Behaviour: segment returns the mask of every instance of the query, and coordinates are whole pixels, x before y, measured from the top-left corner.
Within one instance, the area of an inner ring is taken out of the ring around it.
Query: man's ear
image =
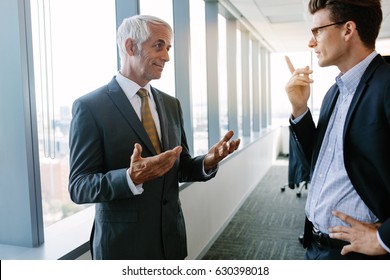
[[[132,56],[136,55],[137,51],[137,46],[135,42],[132,38],[127,38],[125,42],[125,46],[126,52],[129,56]]]
[[[357,31],[356,25],[355,22],[351,21],[350,21],[346,23],[346,30],[345,35],[351,35],[355,32]]]

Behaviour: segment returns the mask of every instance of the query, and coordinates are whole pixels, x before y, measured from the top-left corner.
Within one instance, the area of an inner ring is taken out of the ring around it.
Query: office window
[[[310,101],[310,107],[315,118],[318,118],[321,105],[324,97],[328,90],[335,82],[335,77],[341,72],[336,66],[322,67],[318,66],[318,60],[315,56],[313,52],[311,52],[311,56],[313,73],[310,77],[315,81],[312,85],[312,89]]]
[[[260,131],[261,114],[260,105],[260,97],[261,79],[263,74],[261,73],[260,68],[261,66],[259,42],[255,38],[250,41],[251,56],[250,65],[250,85],[251,93],[252,102],[251,100],[252,120],[252,132],[256,133]]]
[[[383,56],[390,56],[390,39],[378,39],[376,43],[376,48],[377,52],[381,54]]]
[[[191,55],[191,87],[193,108],[194,154],[196,155],[206,153],[208,150],[208,126],[207,101],[206,52],[205,25],[205,5],[204,1],[190,1],[190,21]]]
[[[238,28],[237,31],[237,41],[236,39],[237,45],[237,52],[236,56],[237,64],[237,73],[236,71],[237,77],[237,108],[238,128],[238,133],[239,137],[243,137],[243,121],[242,100],[242,62],[241,41],[241,32]]]
[[[227,88],[227,51],[226,24],[226,20],[220,13],[218,16],[218,22],[219,20],[218,27],[219,29],[218,34],[219,38],[218,43],[218,51],[219,49],[218,58],[218,75],[219,83],[218,87],[219,93],[219,104],[220,126],[220,133],[221,137],[227,133],[228,129],[228,108],[227,93],[228,95]]]
[[[257,73],[257,69],[255,69],[254,61],[255,57],[253,52],[255,47],[254,43],[252,39],[250,39],[249,42],[249,90],[250,94],[249,98],[250,98],[249,104],[250,114],[250,126],[251,134],[255,131],[254,128],[255,119],[254,121],[255,116],[254,105],[254,94],[255,94],[253,90],[254,88],[254,79],[253,75]]]
[[[140,9],[140,14],[144,14],[151,15],[161,18],[173,27],[173,11],[172,0],[158,0],[160,1],[152,0],[143,0],[139,1]],[[160,79],[151,81],[151,85],[168,94],[175,97],[175,81],[174,56],[174,42],[172,42],[172,47],[169,52],[170,61],[165,64],[164,69],[162,75]]]
[[[31,0],[31,8],[35,85],[39,148],[39,154],[44,225],[48,226],[83,209],[89,205],[80,206],[75,204],[70,200],[67,188],[69,172],[69,151],[68,147],[69,127],[71,119],[71,106],[75,99],[109,82],[116,73],[117,65],[115,13],[115,1],[73,0],[58,0],[54,1],[42,0]]]

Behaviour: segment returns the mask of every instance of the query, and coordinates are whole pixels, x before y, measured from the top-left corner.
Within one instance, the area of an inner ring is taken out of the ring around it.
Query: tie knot
[[[148,95],[148,91],[144,88],[140,88],[138,92],[137,91],[137,95],[138,95],[142,98],[146,97]]]

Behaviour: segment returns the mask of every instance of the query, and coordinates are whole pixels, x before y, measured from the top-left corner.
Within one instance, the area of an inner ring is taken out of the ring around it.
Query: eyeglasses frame
[[[332,26],[337,25],[344,24],[349,21],[348,20],[345,20],[341,21],[325,25],[313,28],[311,30],[313,37],[313,39],[317,42],[318,42],[317,38],[318,34],[318,31],[321,29]]]

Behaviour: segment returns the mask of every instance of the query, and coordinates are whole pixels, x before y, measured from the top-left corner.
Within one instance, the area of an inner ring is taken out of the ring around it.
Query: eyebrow
[[[157,39],[154,43],[154,44],[159,43],[161,43],[165,45],[171,46],[171,44],[167,44],[167,42],[165,40],[161,39]]]

